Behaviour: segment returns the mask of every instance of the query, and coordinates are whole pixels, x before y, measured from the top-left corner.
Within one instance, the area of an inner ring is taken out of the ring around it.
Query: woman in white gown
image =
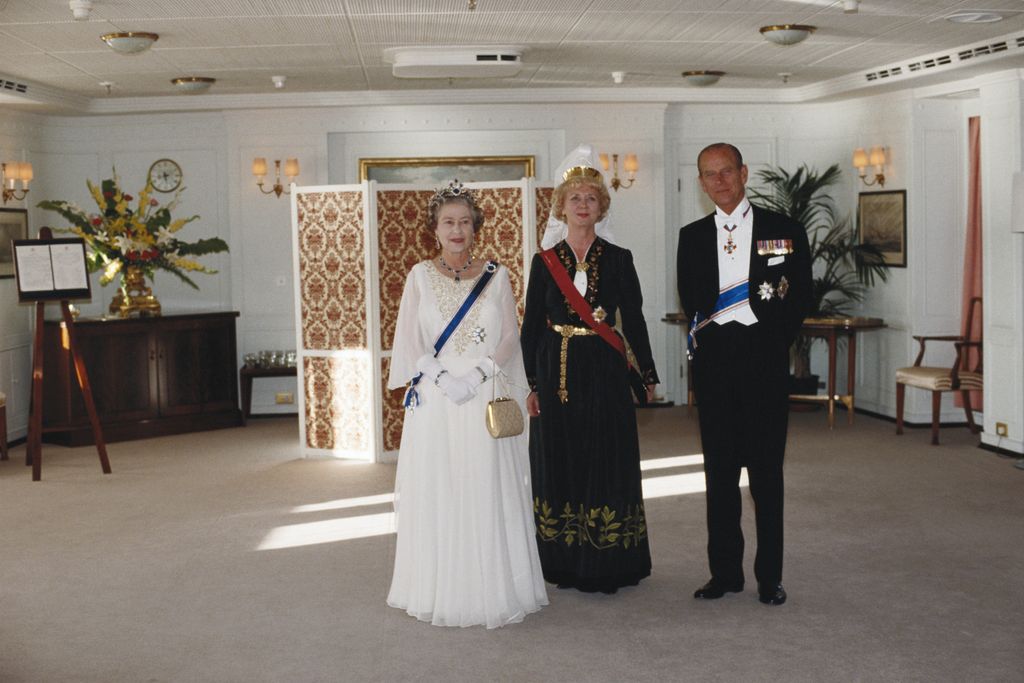
[[[494,439],[485,428],[485,413],[497,373],[499,394],[507,388],[523,407],[527,386],[520,347],[515,304],[507,271],[499,265],[487,285],[435,359],[433,346],[488,266],[471,255],[472,241],[484,221],[473,194],[456,182],[435,194],[430,203],[430,222],[441,249],[439,257],[416,264],[407,277],[396,326],[388,388],[400,388],[422,372],[415,389],[419,405],[406,412],[399,455],[396,488],[397,546],[388,604],[432,625],[497,627],[519,621],[548,602],[536,547],[526,435]]]

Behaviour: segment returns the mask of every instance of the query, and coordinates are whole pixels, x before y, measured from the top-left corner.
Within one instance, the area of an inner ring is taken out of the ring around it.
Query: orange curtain
[[[980,341],[982,337],[981,314],[976,314],[973,329],[968,329],[970,322],[967,317],[970,298],[982,295],[982,217],[981,194],[980,143],[980,117],[970,117],[968,121],[969,135],[968,147],[969,161],[968,196],[968,207],[963,279],[961,334],[970,340]],[[971,392],[971,407],[979,411],[983,409],[982,392]],[[971,368],[976,366],[978,359],[977,349],[968,349],[968,355],[964,365]],[[962,407],[962,397],[958,392],[955,396],[955,405]]]

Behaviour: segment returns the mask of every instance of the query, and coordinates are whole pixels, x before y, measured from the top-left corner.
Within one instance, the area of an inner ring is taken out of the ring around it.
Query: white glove
[[[486,381],[490,377],[478,365],[469,372],[459,377],[458,379],[464,381],[473,389],[475,395],[475,389]]]
[[[475,395],[475,387],[463,378],[457,378],[444,371],[437,379],[436,384],[445,394],[451,401],[457,405],[461,405],[472,399]]]
[[[433,383],[441,373],[445,370],[442,364],[431,354],[425,354],[416,361],[416,367],[419,372],[423,373],[424,377]]]

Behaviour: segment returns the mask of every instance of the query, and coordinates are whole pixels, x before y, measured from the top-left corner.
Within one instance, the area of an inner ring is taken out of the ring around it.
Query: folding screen
[[[394,328],[406,275],[415,263],[436,255],[435,239],[426,226],[426,206],[435,189],[405,185],[379,185],[371,181],[359,185],[295,188],[292,198],[297,344],[299,360],[300,438],[305,454],[376,460],[395,454],[400,442],[403,415],[401,390],[387,392],[386,387]],[[473,248],[475,258],[495,259],[508,268],[521,319],[528,268],[550,206],[551,188],[537,188],[531,179],[514,182],[468,183],[477,192],[486,220]]]

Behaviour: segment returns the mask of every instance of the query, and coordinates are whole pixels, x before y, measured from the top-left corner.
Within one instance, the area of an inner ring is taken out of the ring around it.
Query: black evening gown
[[[614,592],[620,586],[635,585],[650,574],[651,566],[646,519],[642,495],[636,416],[624,358],[599,336],[574,336],[567,341],[565,364],[566,403],[560,400],[562,337],[551,325],[586,326],[562,295],[539,255],[535,255],[531,268],[521,337],[527,377],[539,396],[541,415],[531,420],[529,446],[537,538],[544,577],[549,582],[586,591]],[[606,323],[614,327],[618,318],[645,383],[658,383],[642,309],[642,294],[630,251],[596,237],[586,257],[587,290],[584,297],[595,311],[603,309]],[[578,269],[572,249],[562,240],[554,248],[571,279]]]

